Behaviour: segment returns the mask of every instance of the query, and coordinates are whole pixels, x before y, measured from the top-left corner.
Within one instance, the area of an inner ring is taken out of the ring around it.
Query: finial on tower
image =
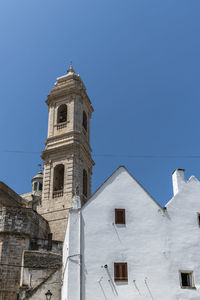
[[[39,163],[38,165],[40,169],[38,173],[38,174],[42,174],[42,165]]]
[[[67,71],[68,74],[75,74],[75,72],[72,65],[72,61],[70,61],[70,66],[68,70]]]

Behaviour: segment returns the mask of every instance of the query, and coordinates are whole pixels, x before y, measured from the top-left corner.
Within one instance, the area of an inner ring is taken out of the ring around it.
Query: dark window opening
[[[86,198],[88,194],[88,179],[86,170],[84,168],[83,173],[83,194]]]
[[[198,222],[200,228],[200,213],[198,213]]]
[[[53,191],[58,191],[63,190],[64,182],[64,165],[60,164],[61,165],[57,165],[54,169],[54,178]]]
[[[115,224],[124,224],[126,223],[125,216],[125,209],[115,209]]]
[[[30,245],[30,250],[38,250],[39,246],[38,248],[37,240],[36,239],[32,239],[34,240],[31,240]]]
[[[52,233],[49,233],[48,236],[48,241],[47,250],[50,250],[48,251],[52,250]]]
[[[192,287],[192,272],[181,272],[181,286],[184,287]]]
[[[83,111],[83,116],[82,125],[85,130],[86,132],[87,130],[87,116],[85,111]]]
[[[35,182],[34,185],[34,191],[37,191],[37,182]]]
[[[114,263],[114,280],[117,281],[128,281],[128,274],[127,263]]]
[[[58,108],[57,119],[57,124],[63,123],[67,121],[67,105],[63,104]]]
[[[42,191],[42,183],[39,183],[39,191]]]

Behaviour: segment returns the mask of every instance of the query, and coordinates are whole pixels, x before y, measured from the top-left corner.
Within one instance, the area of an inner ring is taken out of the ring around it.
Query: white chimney
[[[184,171],[186,170],[183,169],[177,169],[173,172],[172,176],[173,190],[174,196],[181,190],[185,183],[184,175]]]

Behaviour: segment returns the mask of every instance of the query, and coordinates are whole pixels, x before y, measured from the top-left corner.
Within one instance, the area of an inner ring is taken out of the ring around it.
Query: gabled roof
[[[100,192],[103,191],[104,188],[107,183],[112,182],[112,180],[118,173],[119,175],[121,171],[124,171],[138,184],[143,190],[152,200],[160,209],[164,209],[159,204],[145,189],[133,176],[127,169],[125,166],[119,166],[104,182],[94,193],[86,203],[83,207],[87,206],[98,193],[102,193]]]

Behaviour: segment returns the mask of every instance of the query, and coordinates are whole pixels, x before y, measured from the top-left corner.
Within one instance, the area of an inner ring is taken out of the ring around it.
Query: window
[[[87,130],[87,116],[85,111],[83,111],[83,116],[82,125],[85,130],[86,132]]]
[[[38,250],[38,248],[39,248],[37,243],[37,239],[32,239],[30,243],[30,250]]]
[[[197,214],[198,220],[198,224],[200,228],[200,213]]]
[[[58,197],[64,196],[63,195],[64,178],[64,165],[60,164],[61,165],[57,165],[54,169],[54,173],[53,186],[53,198]]]
[[[126,220],[125,219],[125,209],[115,209],[115,224],[125,224]]]
[[[128,276],[127,263],[114,263],[114,280],[116,281],[120,281],[127,282],[128,280]]]
[[[2,255],[3,245],[3,241],[0,241],[0,263],[2,259]]]
[[[83,194],[86,198],[87,197],[88,191],[88,183],[87,172],[84,168],[83,173]]]
[[[39,183],[39,191],[42,191],[42,183]]]
[[[63,104],[59,106],[57,116],[57,124],[63,123],[67,121],[67,105]]]
[[[193,272],[191,271],[182,271],[180,272],[181,286],[183,288],[194,288],[193,276]]]
[[[37,182],[35,182],[34,185],[34,191],[37,191]]]
[[[49,233],[48,236],[48,241],[47,250],[52,250],[52,233]]]

